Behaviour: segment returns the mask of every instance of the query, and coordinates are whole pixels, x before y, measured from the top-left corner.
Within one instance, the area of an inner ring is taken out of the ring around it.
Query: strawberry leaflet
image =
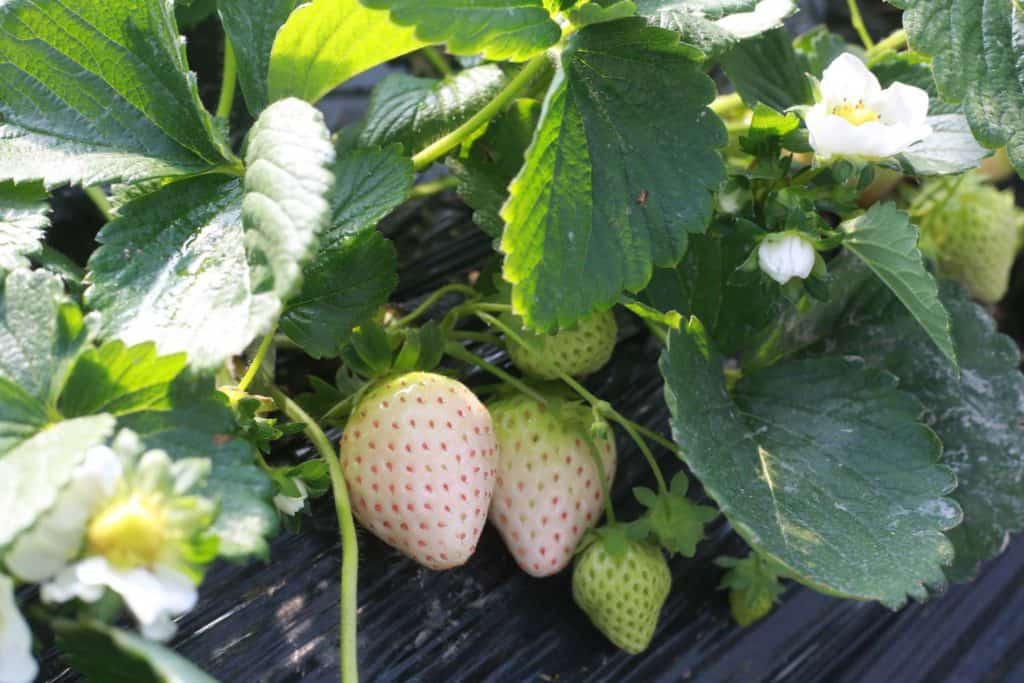
[[[686,251],[689,233],[704,233],[713,209],[712,192],[723,178],[723,162],[716,149],[727,142],[723,123],[705,107],[714,97],[713,83],[691,59],[696,55],[671,32],[647,27],[642,19],[628,19],[585,27],[569,39],[545,101],[541,122],[501,214],[507,225],[501,246],[506,255],[504,277],[514,285],[512,302],[529,326],[548,331],[556,325],[569,325],[592,312],[611,308],[623,290],[638,291],[648,283],[654,266],[674,266]]]

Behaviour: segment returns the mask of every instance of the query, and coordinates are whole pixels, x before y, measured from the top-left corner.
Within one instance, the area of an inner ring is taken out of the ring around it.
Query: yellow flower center
[[[87,532],[88,554],[104,556],[114,565],[124,569],[142,566],[151,566],[159,557],[166,539],[166,526],[163,512],[157,501],[151,498],[134,496],[115,502],[92,519]]]
[[[855,126],[859,126],[871,122],[878,121],[880,118],[878,114],[865,106],[863,102],[859,102],[852,104],[844,102],[844,103],[833,108],[831,113],[846,120]]]

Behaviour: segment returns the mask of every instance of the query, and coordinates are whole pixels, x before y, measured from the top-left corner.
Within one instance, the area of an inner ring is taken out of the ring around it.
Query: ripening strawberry
[[[570,327],[553,334],[534,334],[522,327],[522,321],[514,316],[507,316],[506,320],[524,339],[537,354],[509,339],[507,345],[510,359],[523,373],[543,379],[557,379],[560,371],[575,377],[584,377],[598,371],[608,362],[614,350],[617,337],[617,325],[612,311],[607,311],[588,316]]]
[[[968,173],[954,190],[943,185],[949,181],[935,180],[925,184],[920,196],[925,199],[915,202],[914,214],[920,214],[921,249],[936,262],[939,274],[959,281],[966,286],[974,298],[985,303],[994,303],[1002,299],[1008,289],[1011,271],[1018,249],[1019,237],[1024,215],[1016,206],[1012,189],[1001,191],[985,183],[980,173]]]
[[[462,565],[472,555],[485,522],[494,487],[498,455],[490,414],[473,393],[460,382],[434,373],[412,372],[388,381],[370,391],[352,413],[341,441],[341,461],[356,518],[379,538],[430,569],[446,569]]]
[[[593,414],[581,405],[551,400],[549,408],[535,399],[519,396],[498,401],[489,406],[494,425],[499,451],[497,483],[489,517],[521,568],[530,575],[544,577],[558,572],[568,565],[583,534],[597,523],[603,511],[604,491],[588,437]],[[592,439],[600,456],[609,487],[616,471],[616,450],[610,427],[605,426],[604,436]]]
[[[588,616],[596,627],[615,645],[631,654],[638,654],[647,648],[653,636],[663,606],[671,588],[671,573],[659,547],[647,542],[625,541],[625,549],[620,555],[613,554],[606,543],[599,539],[586,548],[576,563],[572,581],[573,596],[576,603]]]

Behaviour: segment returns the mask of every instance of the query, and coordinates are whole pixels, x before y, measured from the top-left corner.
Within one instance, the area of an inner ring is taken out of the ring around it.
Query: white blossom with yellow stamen
[[[120,595],[139,623],[143,635],[154,640],[168,640],[176,631],[172,619],[192,609],[198,599],[197,585],[200,575],[196,562],[212,559],[216,549],[203,534],[215,518],[216,506],[205,498],[187,495],[207,474],[211,463],[205,459],[172,460],[164,451],[152,450],[141,454],[142,445],[132,431],[121,431],[111,447],[102,446],[91,449],[54,507],[29,531],[21,536],[3,560],[9,570],[21,579],[43,583],[40,594],[44,602],[61,603],[76,599],[91,603],[100,599],[108,589]]]
[[[896,156],[932,134],[932,127],[928,124],[929,94],[917,87],[898,82],[883,90],[877,78],[858,57],[846,52],[834,60],[824,72],[819,88],[819,102],[804,111],[804,118],[809,134],[809,142],[818,158],[825,160],[840,157],[875,160]]]

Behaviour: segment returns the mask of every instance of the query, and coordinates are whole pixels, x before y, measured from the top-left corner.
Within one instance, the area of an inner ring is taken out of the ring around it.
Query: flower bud
[[[758,249],[758,261],[760,269],[778,283],[784,285],[793,278],[805,279],[815,267],[816,253],[812,244],[798,233],[788,232],[769,235],[761,243]]]

